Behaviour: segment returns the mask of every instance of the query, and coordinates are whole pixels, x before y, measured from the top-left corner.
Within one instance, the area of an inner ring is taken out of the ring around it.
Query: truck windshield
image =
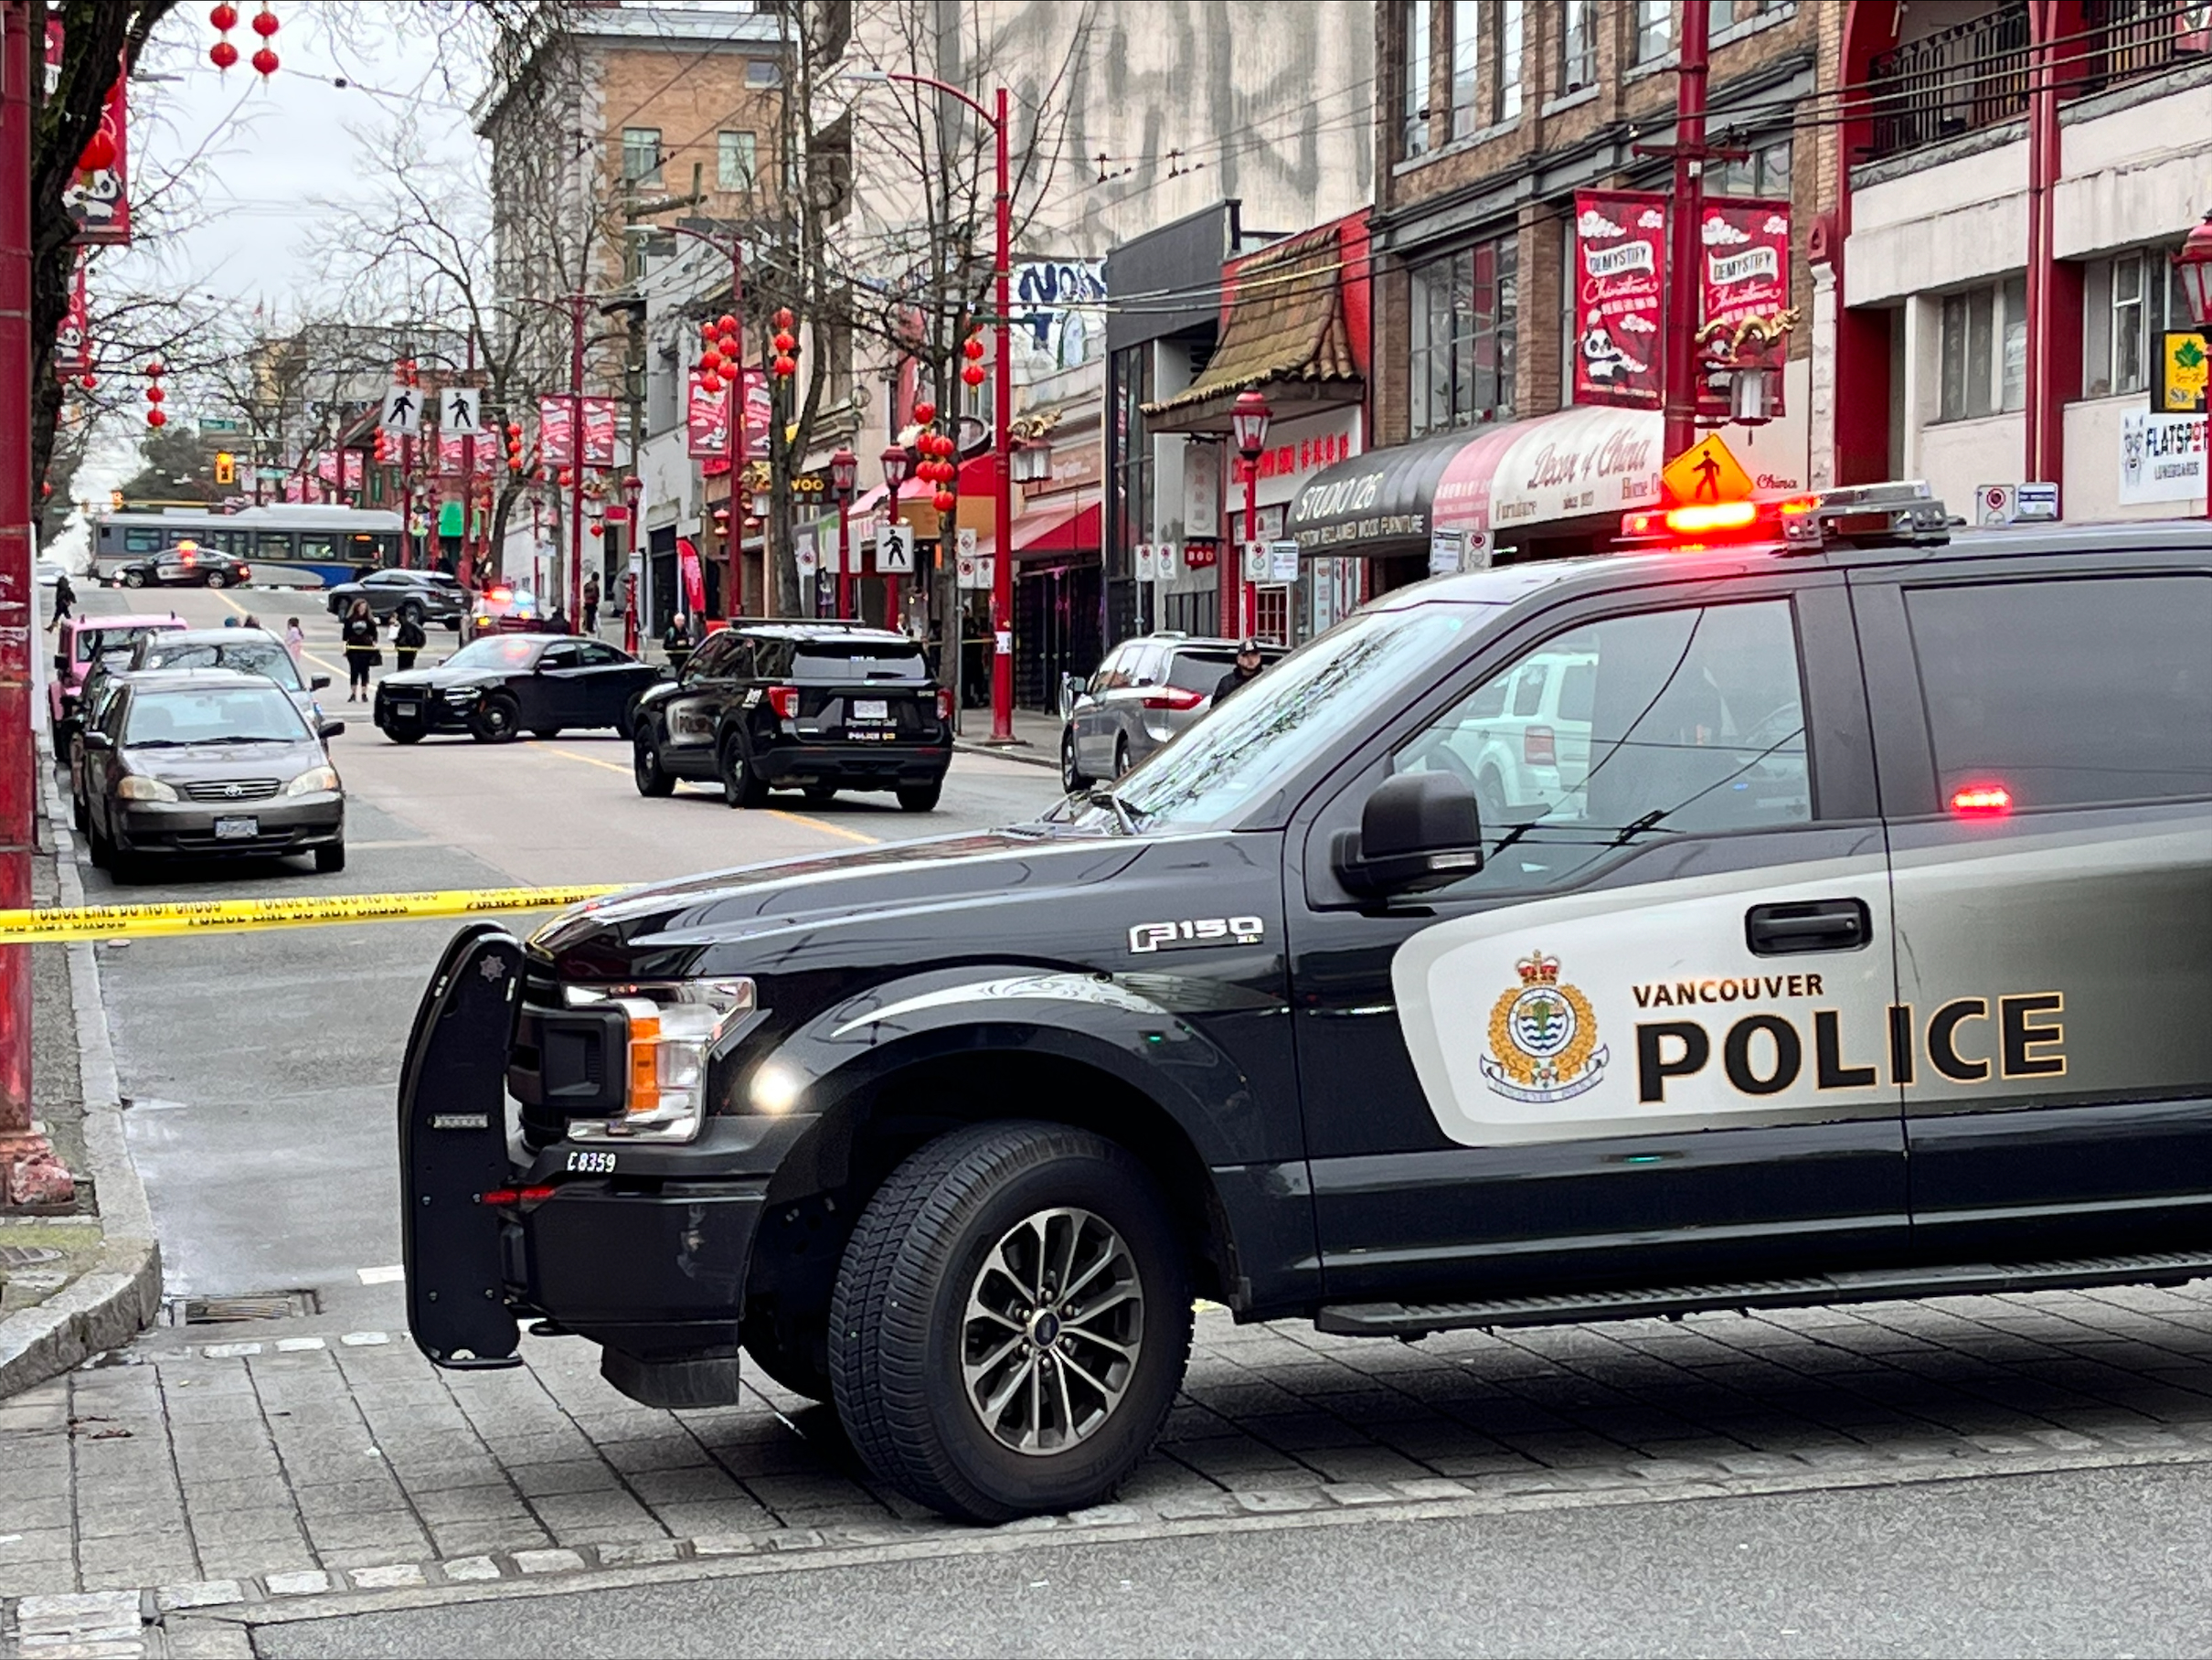
[[[1122,781],[1114,793],[1142,830],[1224,825],[1244,816],[1286,786],[1326,746],[1387,716],[1403,698],[1463,653],[1493,606],[1434,602],[1404,609],[1363,612],[1274,665]]]

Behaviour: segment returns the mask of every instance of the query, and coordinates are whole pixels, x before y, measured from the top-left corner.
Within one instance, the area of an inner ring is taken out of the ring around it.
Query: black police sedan
[[[632,730],[634,778],[641,795],[668,796],[679,778],[719,782],[730,807],[764,807],[771,788],[802,789],[811,803],[827,802],[838,790],[894,791],[901,808],[924,813],[936,807],[951,757],[951,693],[934,683],[920,644],[899,633],[834,622],[738,623],[712,634],[688,657],[677,681],[654,687],[641,699]]]
[[[548,739],[569,728],[612,728],[628,736],[639,696],[659,677],[659,670],[597,640],[562,636],[495,635],[475,640],[437,665],[388,675],[378,686],[373,708],[375,724],[394,742],[413,743],[431,731],[466,732],[480,742],[508,742],[525,731]]]
[[[250,580],[251,570],[248,563],[228,553],[186,540],[148,558],[127,561],[114,568],[107,579],[110,584],[133,589],[154,586],[204,586],[215,589],[243,585]]]

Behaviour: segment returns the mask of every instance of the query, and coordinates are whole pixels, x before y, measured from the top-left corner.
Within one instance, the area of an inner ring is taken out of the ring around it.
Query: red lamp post
[[[2202,332],[2212,319],[2212,213],[2192,229],[2174,259],[2175,271],[2188,303],[2193,321]],[[2207,459],[2207,516],[2212,518],[2212,444],[2203,450]]]
[[[836,614],[839,621],[851,618],[851,575],[853,565],[848,511],[856,487],[858,457],[842,445],[833,455],[829,463],[830,484],[837,503],[839,528],[839,561],[836,589]]]
[[[1241,459],[1245,488],[1245,543],[1258,542],[1257,488],[1260,459],[1264,451],[1271,411],[1263,396],[1254,388],[1239,394],[1230,414],[1234,441]],[[1240,585],[1239,635],[1250,636],[1256,624],[1254,583],[1247,575]]]
[[[891,518],[895,523],[899,517],[899,492],[910,474],[913,459],[905,448],[895,443],[882,451],[879,461],[887,489]],[[896,626],[899,585],[896,573],[890,573],[888,579],[886,610],[887,625]]]
[[[623,477],[621,486],[624,503],[625,523],[624,622],[624,650],[635,655],[640,648],[641,635],[637,613],[638,588],[635,572],[626,568],[642,553],[643,540],[638,513],[643,483],[636,474]]]

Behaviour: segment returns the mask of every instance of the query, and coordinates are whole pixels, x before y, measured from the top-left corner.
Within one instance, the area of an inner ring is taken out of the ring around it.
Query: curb
[[[1058,771],[1058,762],[1057,756],[1048,756],[1026,740],[1017,740],[1013,745],[996,745],[974,740],[954,738],[952,747],[955,750],[982,755]]]
[[[86,1160],[96,1194],[104,1243],[97,1265],[48,1301],[0,1321],[0,1399],[69,1370],[94,1355],[120,1346],[154,1324],[160,1308],[162,1276],[159,1249],[144,1186],[128,1150],[117,1074],[93,946],[81,941],[67,946],[71,997],[79,1047]],[[58,793],[49,738],[37,734],[42,803],[63,905],[84,903],[69,817]]]

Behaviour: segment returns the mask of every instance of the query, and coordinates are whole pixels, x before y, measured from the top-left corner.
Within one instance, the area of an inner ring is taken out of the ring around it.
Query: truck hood
[[[544,925],[529,942],[530,953],[567,979],[663,978],[763,967],[803,938],[819,947],[824,931],[850,930],[899,935],[909,953],[971,954],[1009,930],[1010,910],[1034,908],[1115,875],[1140,856],[1147,841],[1116,835],[1002,830],[935,838],[732,869],[626,891],[569,909]]]

